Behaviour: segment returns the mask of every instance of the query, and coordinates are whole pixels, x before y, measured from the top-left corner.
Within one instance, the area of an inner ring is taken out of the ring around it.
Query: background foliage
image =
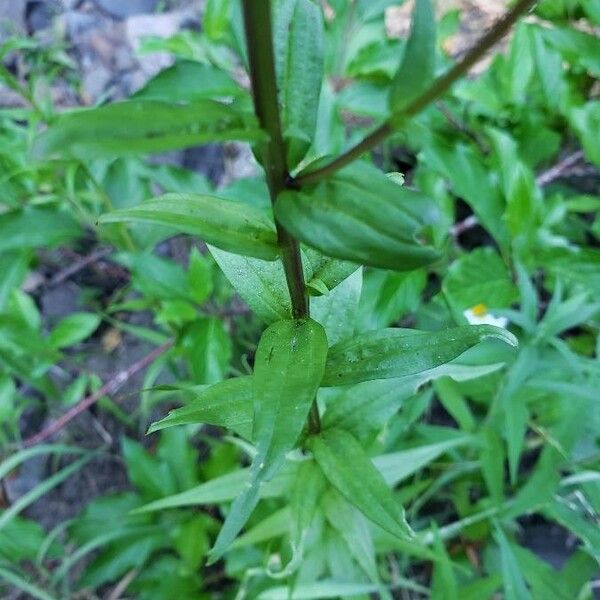
[[[300,388],[309,403],[325,369],[319,400],[325,433],[307,442],[315,462],[296,451],[283,463],[295,440],[276,437],[263,456],[284,467],[246,503],[257,506],[232,546],[218,545],[211,556],[224,560],[205,566],[224,520],[244,486],[253,454],[252,379],[274,355],[269,336],[287,340],[291,304],[277,247],[264,176],[241,177],[218,189],[194,170],[153,163],[150,154],[212,142],[243,141],[258,147],[266,140],[253,112],[247,79],[248,60],[240,5],[236,1],[208,0],[201,33],[185,32],[147,45],[173,54],[175,61],[126,101],[63,112],[44,91],[53,80],[75,78],[64,50],[32,38],[11,37],[0,48],[2,83],[22,96],[27,106],[0,110],[0,472],[4,492],[0,520],[0,588],[3,594],[48,599],[88,597],[181,598],[418,598],[592,599],[600,552],[599,408],[600,207],[600,100],[600,6],[596,0],[545,0],[516,27],[505,48],[416,117],[397,124],[395,133],[363,161],[308,190],[285,192],[276,214],[304,243],[302,258],[313,318],[325,328],[330,348],[325,366],[310,362],[327,348],[314,330],[303,331],[309,350],[281,363],[281,379],[263,378],[262,394],[282,404]],[[460,11],[439,9],[436,24],[418,11],[410,40],[390,34],[390,1],[328,1],[325,10],[308,0],[273,2],[275,55],[287,161],[298,171],[357,142],[431,79],[454,63],[447,50],[463,26]],[[79,278],[78,306],[60,321],[43,311],[42,296],[56,278]],[[368,204],[369,220],[330,241],[328,219],[345,189],[355,190],[356,211]],[[100,342],[107,354],[122,345],[128,368],[102,383],[90,351]],[[75,480],[86,493],[77,514],[42,518]],[[84,476],[114,463],[115,485],[91,496]],[[56,427],[49,439],[30,438],[65,415],[87,406],[92,412]],[[35,483],[15,493],[12,483],[34,464],[42,467]],[[55,269],[56,249],[76,252],[75,271]],[[386,371],[366,353],[383,345],[391,351]],[[410,366],[431,338],[439,343],[416,369]],[[391,192],[401,198],[402,210],[392,214],[384,200]],[[126,395],[116,393],[127,379],[148,367]],[[26,78],[16,77],[9,67],[15,56],[25,65]],[[409,271],[386,270],[403,251]],[[487,334],[513,340],[498,324],[519,338],[516,350]],[[404,250],[416,230],[428,246]],[[425,338],[406,333],[406,328],[431,332]],[[350,254],[369,242],[368,254]],[[325,254],[368,266],[327,259]]]

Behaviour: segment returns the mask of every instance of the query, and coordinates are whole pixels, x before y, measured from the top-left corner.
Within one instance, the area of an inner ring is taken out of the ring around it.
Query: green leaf
[[[474,250],[468,254],[461,257],[452,264],[443,281],[442,287],[447,300],[457,312],[461,312],[477,305],[483,304],[490,308],[508,308],[517,298],[517,290],[504,263],[496,251],[490,247],[483,247]]]
[[[8,582],[16,588],[29,595],[29,597],[39,600],[57,600],[56,597],[51,595],[44,590],[38,587],[29,581],[29,577],[25,578],[11,570],[0,566],[0,578]]]
[[[556,47],[563,55],[566,60],[572,63],[581,65],[595,77],[600,77],[600,41],[596,35],[577,30],[573,28],[554,26],[543,30],[545,40],[552,46]]]
[[[390,108],[392,112],[400,111],[425,90],[433,79],[435,68],[436,33],[435,14],[430,0],[416,0],[413,12],[411,29],[401,64],[393,79],[390,92]]]
[[[380,584],[376,561],[374,544],[368,524],[362,513],[346,501],[344,497],[332,487],[325,495],[322,502],[324,511],[328,521],[344,540],[350,552],[372,583]],[[383,598],[391,598],[383,587],[380,592]]]
[[[84,454],[86,451],[80,448],[63,445],[53,444],[42,444],[29,448],[20,450],[10,455],[0,463],[0,481],[21,464],[26,461],[37,456],[51,453],[59,456],[63,454]]]
[[[323,75],[324,29],[322,8],[310,0],[285,0],[276,4],[273,33],[275,49],[278,86],[282,108],[282,123],[289,167],[293,168],[302,160],[311,144],[316,126],[320,91]]]
[[[458,385],[449,377],[443,377],[435,381],[434,388],[439,401],[445,409],[459,425],[460,429],[466,432],[471,432],[475,430],[476,426],[475,419],[468,403],[461,393]]]
[[[321,497],[326,487],[326,482],[321,471],[314,461],[306,461],[300,465],[291,492],[290,505],[293,518],[291,528],[291,537],[295,546],[301,548],[303,545],[310,528]]]
[[[596,560],[600,560],[600,532],[594,518],[586,518],[585,514],[586,510],[577,511],[572,504],[561,498],[562,499],[555,499],[544,509],[544,513],[551,519],[561,524],[582,540],[587,550]]]
[[[278,537],[283,537],[289,532],[290,516],[290,506],[285,506],[284,508],[272,513],[242,535],[237,538],[232,544],[231,548],[242,548],[248,546],[252,546],[272,539]]]
[[[346,385],[374,379],[396,378],[421,373],[445,364],[483,340],[493,337],[512,346],[517,346],[517,340],[511,333],[500,328],[488,325],[473,326],[469,325],[441,331],[427,332],[416,330],[390,328],[361,334],[351,340],[337,344],[330,349],[322,385],[327,386]]]
[[[323,375],[327,350],[327,339],[323,326],[310,319],[297,321],[287,320],[274,323],[263,333],[256,353],[253,378],[255,410],[254,435],[261,460],[265,462],[266,479],[279,468],[287,452],[292,449],[301,432]]]
[[[461,144],[455,144],[451,146],[436,142],[427,145],[424,152],[428,164],[450,182],[455,195],[461,198],[468,203],[479,221],[494,238],[502,248],[506,248],[508,243],[508,228],[503,219],[505,207],[496,178],[485,163],[485,158],[471,147]]]
[[[87,338],[96,330],[100,323],[100,317],[94,313],[73,313],[61,320],[51,332],[48,337],[48,341],[53,348],[62,348],[73,345]]]
[[[403,509],[396,501],[383,477],[366,454],[357,440],[349,433],[340,429],[329,429],[310,439],[310,447],[325,476],[340,493],[369,519],[391,534],[403,540],[411,539],[413,534],[404,517]]]
[[[532,598],[537,599],[552,598],[558,600],[571,600],[578,597],[582,582],[577,589],[568,591],[566,588],[563,574],[558,572],[553,568],[544,560],[538,557],[533,553],[519,546],[512,546],[513,553],[521,568],[523,573],[523,577],[530,587]],[[594,576],[591,572],[589,576]]]
[[[32,152],[36,159],[69,156],[85,159],[155,153],[198,145],[203,143],[229,140],[252,141],[262,140],[263,134],[258,128],[254,116],[240,111],[237,107],[210,100],[201,100],[186,104],[176,104],[154,100],[129,100],[95,108],[72,111],[60,115],[34,142]]]
[[[209,246],[211,254],[226,277],[238,293],[258,317],[267,323],[271,323],[282,319],[291,318],[291,302],[281,261],[266,261],[237,255]]]
[[[254,412],[253,437],[256,441],[257,453],[253,461],[246,489],[235,500],[211,552],[210,563],[217,561],[228,548],[248,519],[259,499],[259,484],[273,478],[284,462],[285,456],[294,446],[302,430],[323,374],[327,349],[327,341],[325,332],[321,325],[311,319],[278,321],[267,328],[261,338],[256,352],[253,378]]]
[[[354,334],[362,285],[362,270],[357,270],[345,280],[326,294],[311,299],[311,313],[313,318],[325,328],[329,344],[334,344],[349,338]]]
[[[482,474],[491,498],[496,505],[500,505],[504,497],[504,466],[505,454],[502,442],[496,430],[491,424],[486,424],[481,431],[481,444],[480,461]]]
[[[439,529],[435,526],[433,530],[434,538],[434,548],[439,558],[434,564],[432,577],[431,590],[431,596],[432,600],[458,600],[459,596],[457,579],[454,570],[452,561],[440,536]]]
[[[210,384],[220,381],[224,378],[229,368],[232,352],[232,343],[230,335],[226,329],[223,320],[215,317],[197,318],[185,331],[178,345],[182,349],[187,362],[190,374],[195,382]]]
[[[0,238],[0,252],[40,247],[52,247],[72,241],[81,235],[81,227],[68,212],[48,207],[27,207],[23,209],[4,212],[0,216],[0,230],[3,234]]]
[[[121,443],[123,456],[126,464],[129,479],[146,499],[160,498],[176,491],[176,487],[174,478],[166,463],[162,462],[150,454],[138,443],[124,436]]]
[[[213,66],[189,60],[178,60],[174,65],[161,71],[142,88],[131,97],[136,100],[143,99],[161,100],[172,103],[179,102],[191,102],[203,99],[213,99],[240,96],[246,93],[233,79],[222,70]]]
[[[527,394],[522,392],[528,378],[538,370],[539,361],[536,348],[527,344],[522,348],[513,364],[508,372],[498,396],[498,405],[502,407],[504,422],[504,433],[506,438],[509,469],[511,483],[515,484],[517,480],[520,457],[523,448],[529,415],[526,404]]]
[[[501,530],[497,528],[495,536],[497,542],[500,548],[502,572],[503,576],[505,596],[506,600],[531,600],[531,595],[524,580],[519,563],[508,540]]]
[[[397,270],[410,270],[433,262],[440,257],[435,249],[420,242],[418,237],[424,232],[426,225],[435,220],[436,208],[430,200],[419,193],[397,185],[375,168],[365,163],[358,163],[349,168],[343,169],[332,177],[318,184],[309,191],[286,191],[279,195],[275,207],[276,216],[291,233],[303,242],[330,256],[372,266]]]
[[[190,295],[196,304],[203,304],[211,294],[213,290],[213,276],[210,258],[203,256],[194,246],[189,256],[189,263],[187,275],[187,281]]]
[[[252,380],[251,376],[243,376],[217,383],[197,392],[192,389],[183,391],[184,396],[191,396],[192,400],[183,407],[169,412],[168,416],[152,424],[148,431],[148,434],[170,427],[178,425],[199,424],[209,424],[224,427],[233,431],[247,439],[251,439],[253,419],[253,403]]]
[[[596,165],[600,165],[600,143],[595,133],[600,126],[600,101],[595,100],[580,107],[574,108],[569,112],[569,118],[573,126],[580,138],[587,158]]]
[[[249,469],[240,469],[208,481],[188,490],[149,503],[131,512],[136,513],[154,512],[172,508],[177,508],[189,506],[208,505],[231,501],[242,492],[248,479]],[[285,467],[270,481],[263,484],[260,489],[260,498],[272,498],[282,496],[293,482],[296,475],[295,469]]]
[[[311,248],[304,248],[303,253],[310,264],[312,269],[312,274],[311,278],[307,280],[307,286],[311,295],[320,296],[333,289],[344,281],[358,269],[360,265],[328,257]]]
[[[31,256],[29,250],[23,251],[11,251],[0,255],[0,272],[3,276],[0,280],[0,312],[3,312],[13,290],[19,286],[26,277]]]
[[[347,598],[357,596],[365,597],[365,595],[378,593],[378,586],[374,584],[361,583],[355,582],[341,582],[333,579],[319,581],[312,583],[301,583],[293,586],[293,589],[283,586],[276,587],[265,590],[258,595],[257,600],[314,600]]]
[[[417,472],[425,466],[450,450],[467,444],[471,442],[472,438],[468,436],[462,436],[447,440],[378,456],[374,458],[373,462],[382,475],[384,479],[389,486],[393,486]]]
[[[91,460],[96,454],[89,453],[43,480],[26,493],[19,497],[11,506],[0,513],[0,530],[9,524],[18,514],[45,494],[59,485]]]
[[[171,226],[175,231],[196,235],[208,243],[231,252],[268,260],[276,258],[278,251],[274,224],[264,212],[246,204],[209,195],[191,194],[167,194],[147,201],[135,207],[119,210],[104,215],[100,218],[99,223],[142,222]]]
[[[479,579],[472,583],[461,587],[459,591],[459,597],[463,600],[477,600],[493,598],[495,593],[502,586],[502,577],[498,572],[488,577]]]
[[[358,331],[381,329],[399,321],[407,314],[415,311],[421,304],[423,293],[427,283],[427,273],[424,268],[409,272],[401,273],[377,270],[369,270],[364,273],[363,284],[363,291],[360,302]]]
[[[217,41],[223,39],[231,23],[231,5],[230,0],[208,0],[205,6],[202,23],[203,30],[211,41]]]

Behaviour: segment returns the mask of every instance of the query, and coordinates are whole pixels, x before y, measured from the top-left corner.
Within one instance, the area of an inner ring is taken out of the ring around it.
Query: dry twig
[[[84,398],[67,411],[62,416],[51,422],[39,432],[22,442],[24,447],[32,447],[42,442],[62,429],[72,420],[104,396],[115,393],[120,388],[133,376],[150,365],[155,360],[165,352],[172,346],[172,341],[169,341],[156,348],[147,355],[134,363],[126,369],[115,374],[103,385],[95,392]]]

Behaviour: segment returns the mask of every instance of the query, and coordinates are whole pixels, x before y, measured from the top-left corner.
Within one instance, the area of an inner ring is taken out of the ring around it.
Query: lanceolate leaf
[[[249,469],[240,469],[207,481],[186,491],[163,498],[144,505],[132,512],[136,513],[151,512],[173,508],[221,503],[230,501],[243,492],[245,484],[248,480]],[[260,487],[260,498],[270,498],[282,496],[296,478],[296,469],[286,467],[274,478]]]
[[[509,542],[501,529],[496,529],[496,539],[500,548],[501,565],[504,583],[505,600],[530,600],[532,597],[528,589],[518,561]]]
[[[282,319],[291,318],[291,300],[286,284],[285,275],[281,261],[268,261],[242,256],[221,250],[215,247],[209,246],[211,254],[226,277],[241,297],[257,316],[267,323],[271,323]]]
[[[349,433],[340,429],[330,429],[311,439],[311,449],[325,476],[336,489],[368,518],[388,532],[403,540],[410,539],[413,534],[404,517],[403,509],[395,500],[390,489],[381,475],[356,439]]]
[[[208,387],[199,392],[187,391],[186,394],[193,394],[193,400],[183,407],[173,410],[163,419],[152,424],[148,433],[152,433],[172,426],[192,424],[209,424],[224,427],[233,431],[250,440],[252,435],[253,409],[252,378],[248,375],[223,381]]]
[[[211,562],[217,560],[227,549],[246,522],[258,501],[260,484],[271,479],[281,467],[287,453],[294,447],[303,427],[323,374],[327,349],[327,338],[321,325],[311,319],[278,321],[266,329],[261,338],[256,353],[253,379],[254,395],[254,416],[253,437],[256,442],[257,454],[253,461],[247,486],[234,502],[211,553]]]
[[[427,332],[416,330],[390,328],[361,334],[351,340],[337,344],[330,349],[322,385],[327,386],[346,385],[374,379],[396,378],[420,373],[447,363],[484,339],[495,338],[513,346],[518,345],[515,337],[509,332],[503,329],[488,325],[473,326],[469,325],[440,331]]]
[[[135,207],[109,213],[100,217],[100,223],[133,222],[145,222],[172,227],[177,231],[198,236],[205,241],[225,250],[236,253],[269,260],[276,258],[278,251],[274,224],[261,210],[245,204],[209,195],[193,194],[167,194],[147,201]]]
[[[407,42],[403,58],[399,68],[395,75],[390,92],[390,107],[392,112],[400,110],[421,94],[427,87],[433,78],[435,67],[436,30],[435,16],[432,5],[430,0],[416,0],[412,18],[412,24],[409,38]]]
[[[253,379],[255,410],[254,433],[261,460],[265,462],[265,478],[269,479],[282,463],[287,452],[292,449],[303,428],[310,407],[323,376],[327,351],[327,339],[323,326],[310,319],[297,321],[287,320],[273,324],[263,333],[256,354]]]
[[[323,38],[324,32],[322,8],[310,0],[295,0],[295,7],[290,24],[284,80],[282,117],[288,157],[289,166],[294,167],[303,158],[311,144],[317,120],[317,113],[323,73]]]
[[[161,71],[142,88],[134,94],[134,99],[147,99],[162,100],[170,102],[188,102],[203,99],[213,99],[232,96],[239,96],[246,93],[233,79],[223,71],[213,66],[190,60],[180,60],[170,67]]]
[[[327,399],[327,408],[322,422],[327,426],[339,427],[349,431],[359,439],[369,435],[383,427],[389,418],[393,416],[407,399],[415,394],[420,386],[439,377],[449,376],[458,381],[473,379],[490,373],[502,367],[502,363],[482,366],[469,366],[451,362],[417,374],[399,378],[370,380],[351,386],[343,386]]]
[[[399,186],[375,168],[364,163],[359,163],[341,171],[331,178],[318,184],[311,191],[286,191],[279,196],[275,208],[277,217],[292,234],[306,244],[318,249],[329,256],[377,267],[398,270],[410,270],[434,261],[440,256],[435,249],[420,242],[418,237],[423,234],[427,224],[435,220],[436,210],[430,200],[418,193]]]
[[[64,113],[35,140],[32,154],[37,158],[73,156],[82,159],[154,153],[197,145],[202,143],[228,140],[255,141],[261,139],[263,135],[258,127],[254,116],[239,110],[234,106],[211,100],[200,100],[187,104],[176,104],[155,100],[130,100],[100,107]]]

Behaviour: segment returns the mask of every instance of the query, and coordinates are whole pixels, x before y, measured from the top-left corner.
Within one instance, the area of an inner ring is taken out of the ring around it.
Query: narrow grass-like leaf
[[[415,473],[434,460],[443,454],[454,448],[468,444],[472,439],[469,435],[445,441],[426,445],[386,454],[374,457],[373,462],[382,475],[388,485],[393,487],[406,478]]]
[[[357,596],[365,597],[365,595],[377,593],[378,586],[371,584],[355,582],[343,582],[335,580],[325,580],[312,583],[301,583],[295,586],[291,589],[285,586],[280,586],[263,591],[258,595],[258,600],[314,600],[345,598]]]
[[[416,0],[413,12],[411,30],[405,49],[402,61],[393,79],[390,94],[390,107],[392,112],[401,110],[424,91],[433,79],[435,67],[436,31],[435,16],[431,0]]]
[[[433,248],[419,240],[427,225],[435,221],[437,213],[436,207],[430,200],[419,193],[397,185],[376,168],[365,163],[358,163],[349,168],[343,169],[332,177],[310,189],[299,191],[288,191],[280,194],[275,206],[276,217],[296,238],[329,256],[371,266],[402,271],[409,270],[434,262],[441,255]]]
[[[149,434],[172,426],[194,424],[210,424],[230,429],[247,439],[251,439],[253,419],[253,404],[252,381],[251,376],[243,376],[220,382],[197,392],[191,390],[185,391],[185,395],[192,395],[193,399],[183,407],[170,411],[166,417],[152,424],[148,430]]]
[[[93,458],[94,454],[89,454],[79,459],[38,484],[31,490],[22,496],[7,509],[0,514],[0,529],[2,529],[12,518],[49,491],[61,483],[82,467]]]
[[[314,461],[306,461],[299,466],[298,470],[298,474],[294,481],[291,494],[290,507],[292,511],[292,518],[291,535],[294,546],[301,547],[312,523],[321,496],[325,490],[325,486],[326,482],[321,471]]]
[[[473,326],[469,325],[441,331],[427,332],[416,330],[389,328],[378,331],[361,334],[350,340],[335,345],[329,351],[324,379],[321,385],[328,386],[346,385],[369,380],[402,377],[427,371],[447,363],[478,343],[489,338],[495,338],[513,346],[517,345],[517,339],[506,330],[494,326],[484,325]]]
[[[56,600],[56,598],[37,586],[36,586],[23,577],[9,569],[6,569],[0,566],[0,579],[3,579],[33,598],[40,600]]]
[[[245,533],[237,538],[232,544],[232,548],[238,548],[255,545],[277,537],[282,537],[288,533],[291,515],[289,505],[271,514]]]
[[[241,469],[236,471],[217,477],[188,490],[144,505],[132,511],[132,514],[151,512],[173,508],[230,502],[243,491],[245,484],[248,480],[249,469]],[[269,498],[278,497],[284,494],[295,476],[295,470],[287,467],[281,471],[270,481],[260,487],[260,498]]]
[[[346,543],[350,552],[373,584],[380,584],[376,561],[375,548],[367,521],[362,513],[348,502],[337,490],[330,488],[324,496],[322,504],[327,519],[333,528],[337,530]],[[392,597],[382,585],[379,593],[384,600]]]
[[[369,519],[393,535],[403,540],[409,539],[414,535],[404,517],[404,511],[394,498],[391,491],[382,475],[376,468],[357,440],[348,432],[338,429],[329,429],[311,439],[311,449],[326,478],[343,496]]]
[[[42,159],[73,156],[82,159],[89,159],[155,153],[198,145],[203,143],[230,140],[257,141],[263,138],[254,116],[241,111],[234,106],[211,100],[200,100],[187,104],[177,104],[155,100],[130,100],[93,108],[73,111],[61,114],[34,142],[32,152],[35,158]]]
[[[50,444],[44,444],[21,450],[13,454],[0,463],[0,481],[14,469],[24,462],[36,456],[49,453],[58,455],[67,454],[84,454],[85,450],[71,446]]]
[[[323,45],[324,27],[321,7],[310,0],[293,0],[293,12],[288,10],[284,11],[285,19],[279,19],[279,29],[284,28],[286,36],[275,43],[287,42],[283,48],[284,56],[276,61],[282,72],[278,73],[280,81],[282,108],[282,121],[289,165],[292,169],[301,161],[311,144],[317,120],[319,98],[323,73]]]
[[[506,600],[530,600],[532,597],[528,589],[525,581],[518,561],[509,542],[503,532],[497,528],[495,537],[500,549],[501,561],[505,596]]]
[[[327,339],[323,327],[311,319],[278,321],[267,328],[261,338],[256,353],[253,378],[254,408],[253,438],[256,442],[257,450],[244,491],[234,501],[210,555],[210,563],[214,562],[223,555],[244,525],[258,502],[260,484],[271,479],[281,467],[287,454],[294,446],[302,430],[323,374],[327,349]]]
[[[99,223],[142,222],[168,226],[179,232],[195,235],[207,242],[230,252],[268,260],[275,259],[278,253],[275,228],[271,219],[260,210],[249,205],[209,195],[171,193],[144,202],[137,206],[112,212],[101,216]]]

